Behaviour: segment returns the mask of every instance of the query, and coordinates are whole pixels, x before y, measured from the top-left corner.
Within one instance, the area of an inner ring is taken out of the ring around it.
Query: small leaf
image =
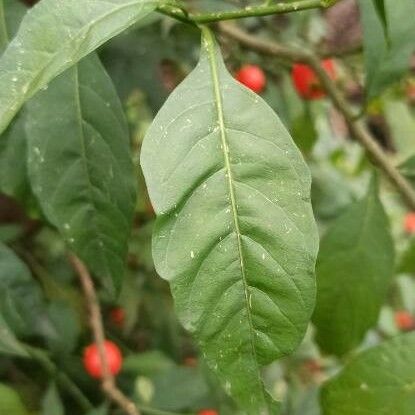
[[[415,2],[412,0],[384,0],[384,7],[388,24],[388,35],[389,43],[385,39],[382,22],[378,14],[373,1],[365,0],[359,0],[362,23],[363,25],[365,65],[366,69],[366,84],[367,98],[372,99],[381,93],[384,89],[400,79],[409,68],[410,57],[415,49],[415,26],[413,23],[413,17],[415,14]]]
[[[0,383],[0,414],[9,415],[29,415],[28,411],[23,404],[21,399],[17,392],[8,386]]]
[[[55,383],[51,383],[43,399],[42,404],[42,415],[64,415],[64,408],[56,387]]]
[[[28,105],[27,133],[29,140],[29,169],[32,186],[46,216],[59,230],[71,248],[110,289],[120,289],[135,201],[135,179],[130,152],[128,130],[121,106],[110,79],[96,56],[92,55],[67,71],[49,85],[48,89],[39,93]]]
[[[22,335],[26,336],[35,333],[39,327],[39,322],[44,312],[44,307],[42,294],[38,285],[32,278],[30,272],[24,263],[11,250],[0,242],[0,313],[7,322],[10,327],[18,336]]]
[[[38,91],[59,74],[93,51],[99,46],[151,12],[156,6],[158,0],[111,0],[107,1],[97,0],[43,0],[30,10],[26,15],[17,34],[4,53],[0,60],[0,135],[24,103]]]
[[[372,180],[367,195],[361,200],[350,206],[333,224],[322,239],[316,267],[317,281],[317,301],[313,321],[317,329],[317,341],[325,352],[341,355],[359,345],[368,329],[376,323],[393,273],[394,259],[394,248],[387,217],[379,199],[376,180]]]
[[[25,357],[29,357],[26,351],[22,345],[17,339],[9,327],[4,319],[0,313],[0,354],[15,355]],[[2,401],[0,397],[0,406]],[[1,396],[1,390],[0,393]]]
[[[415,356],[414,352],[415,344],[415,332],[396,337],[360,354],[352,361],[333,379],[323,387],[321,398],[324,415],[344,415],[365,414],[388,415],[413,415],[415,410]]]
[[[226,390],[235,398],[248,414],[275,414],[277,410],[270,400],[261,380],[261,367],[294,350],[303,336],[313,308],[315,291],[314,268],[318,239],[310,203],[310,175],[298,149],[276,115],[261,98],[234,80],[226,69],[219,51],[209,32],[204,28],[201,57],[197,67],[171,95],[156,117],[143,143],[141,162],[152,202],[158,217],[153,237],[153,256],[158,273],[170,283],[180,318],[186,329],[196,336],[208,364],[219,376]]]

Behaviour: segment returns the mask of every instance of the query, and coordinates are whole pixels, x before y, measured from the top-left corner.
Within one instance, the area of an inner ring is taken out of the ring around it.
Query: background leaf
[[[384,33],[386,42],[387,43],[389,42],[388,35],[388,25],[386,12],[385,5],[385,1],[383,0],[372,0],[374,4],[377,13],[382,23]]]
[[[383,32],[382,22],[377,12],[373,1],[363,0],[359,0],[360,9],[363,27],[363,35],[366,75],[366,85],[367,97],[370,99],[378,95],[387,87],[398,80],[409,68],[410,57],[415,48],[415,26],[413,23],[413,16],[415,13],[415,2],[412,0],[401,0],[397,2],[394,0],[384,0],[384,4],[388,25],[389,43],[387,43]]]
[[[102,277],[109,288],[120,287],[135,202],[135,180],[130,151],[128,130],[121,106],[110,79],[95,56],[90,56],[55,80],[48,89],[38,94],[28,105],[27,133],[29,138],[29,163],[30,179],[35,193],[49,221],[57,227],[71,248],[91,269],[97,276]]]
[[[324,386],[321,398],[324,415],[347,415],[369,413],[380,415],[413,415],[415,407],[414,380],[415,376],[415,356],[413,352],[415,345],[415,333],[399,336],[367,351],[359,355],[353,360],[333,379]]]
[[[93,0],[84,1],[80,0],[43,0],[30,10],[25,17],[21,25],[18,33],[2,56],[0,62],[0,133],[5,129],[11,120],[23,104],[57,75],[74,64],[99,46],[151,12],[156,6],[157,0],[113,0],[109,1]]]
[[[40,289],[36,282],[32,279],[30,272],[24,263],[6,246],[0,243],[0,312],[12,330],[18,335],[27,336],[36,332],[39,328],[40,320],[44,312],[44,306],[42,294]]]
[[[42,406],[42,415],[64,415],[64,408],[62,402],[60,398],[55,383],[51,383],[43,399]]]
[[[226,390],[236,398],[248,414],[275,413],[275,409],[266,409],[267,399],[260,377],[260,367],[293,350],[302,338],[314,304],[314,261],[317,249],[317,235],[310,203],[310,176],[298,150],[276,115],[259,97],[238,83],[230,76],[210,35],[205,31],[199,65],[172,94],[158,114],[143,143],[141,162],[152,202],[158,218],[153,239],[153,255],[158,273],[170,282],[180,318],[184,325],[198,340],[209,366],[219,375]]]
[[[387,217],[378,196],[376,180],[372,180],[366,197],[352,205],[334,222],[322,239],[316,267],[317,281],[317,300],[313,320],[317,330],[317,341],[323,350],[340,356],[359,345],[368,329],[376,323],[383,302],[393,273],[394,261],[394,248]]]
[[[4,384],[0,384],[0,414],[11,415],[29,415],[29,413],[23,404],[21,399],[19,395],[11,388]]]
[[[0,354],[16,355],[19,356],[27,357],[28,355],[24,348],[17,339],[9,327],[4,319],[0,313],[0,334],[1,332],[0,341]],[[0,406],[2,400],[0,397]]]

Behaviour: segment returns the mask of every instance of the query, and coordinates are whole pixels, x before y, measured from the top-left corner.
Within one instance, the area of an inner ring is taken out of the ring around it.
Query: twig
[[[96,345],[98,349],[100,360],[102,364],[102,373],[101,386],[106,395],[126,413],[129,415],[141,415],[136,406],[116,385],[114,377],[110,372],[104,346],[105,338],[101,310],[92,279],[88,270],[81,260],[74,255],[70,255],[69,258],[72,265],[79,277],[82,287],[89,312],[90,323]]]
[[[193,24],[204,24],[208,23],[241,18],[257,16],[265,16],[283,13],[287,13],[316,8],[329,7],[336,3],[339,0],[298,0],[290,3],[282,2],[271,4],[268,2],[258,6],[249,6],[242,9],[204,13],[188,13],[182,8],[174,4],[173,5],[164,3],[157,7],[157,11],[181,21]]]
[[[250,34],[232,24],[226,23],[219,23],[219,29],[223,34],[237,41],[246,47],[263,54],[283,58],[295,62],[300,62],[308,64],[313,69],[334,105],[343,116],[349,128],[351,134],[364,148],[372,160],[383,172],[390,181],[397,189],[410,209],[415,211],[415,191],[409,182],[390,161],[385,153],[377,142],[372,136],[362,122],[356,120],[354,113],[350,108],[346,100],[340,92],[333,81],[321,66],[320,59],[317,55],[308,51],[294,47],[288,47],[269,40],[264,40]]]

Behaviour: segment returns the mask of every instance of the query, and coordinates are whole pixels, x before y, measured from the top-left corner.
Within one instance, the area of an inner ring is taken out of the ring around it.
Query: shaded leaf
[[[40,92],[28,105],[27,129],[29,152],[29,169],[32,186],[46,216],[59,230],[71,248],[90,268],[97,276],[101,277],[109,288],[120,288],[135,201],[135,180],[129,146],[129,135],[122,109],[111,82],[96,56],[90,56],[52,82],[47,90]]]
[[[412,415],[415,410],[414,380],[415,376],[415,356],[413,352],[415,345],[415,332],[394,338],[362,353],[353,360],[333,379],[324,386],[321,397],[324,415],[350,415],[365,414],[388,415]]]
[[[415,13],[415,2],[412,0],[401,0],[398,2],[394,0],[384,0],[384,6],[388,23],[388,35],[389,42],[387,42],[384,35],[382,22],[377,12],[373,1],[363,0],[359,0],[362,21],[363,25],[365,62],[366,74],[366,85],[367,97],[370,99],[378,95],[387,87],[401,78],[401,77],[409,68],[410,57],[415,48],[415,26],[413,23],[413,17]]]
[[[30,190],[28,181],[26,157],[27,153],[27,140],[24,126],[25,122],[24,118],[24,114],[19,114],[12,122],[0,138],[0,191],[7,195],[23,201],[27,200],[27,196]]]
[[[158,0],[111,0],[107,1],[97,0],[43,0],[30,10],[23,20],[17,35],[9,45],[0,60],[0,133],[5,129],[11,120],[23,104],[57,75],[74,64],[109,39],[121,32],[139,19],[144,17],[155,8]]]
[[[196,68],[172,94],[158,114],[143,143],[141,162],[152,202],[158,217],[153,237],[153,256],[158,273],[170,282],[178,313],[183,324],[197,339],[208,364],[219,376],[225,388],[249,414],[275,414],[260,378],[260,367],[292,351],[302,339],[314,304],[314,264],[317,248],[317,234],[310,203],[310,175],[298,150],[278,118],[262,99],[233,79],[226,69],[219,52],[209,32],[204,31],[200,61]]]
[[[393,273],[394,261],[394,247],[387,218],[378,196],[377,180],[372,180],[367,195],[361,200],[351,205],[332,225],[322,239],[316,267],[317,281],[317,300],[313,320],[317,330],[317,342],[326,352],[341,355],[359,345],[368,329],[376,323]]]
[[[26,351],[10,329],[6,322],[0,313],[0,354],[16,355],[19,356],[27,357],[28,355]],[[0,406],[2,401],[2,398],[0,398]],[[1,396],[1,390],[0,393]]]
[[[24,335],[26,336],[35,333],[39,327],[39,322],[42,317],[44,311],[44,307],[42,295],[40,288],[32,278],[30,272],[24,263],[16,256],[12,250],[0,243],[0,313],[7,322],[11,329],[18,335]]]

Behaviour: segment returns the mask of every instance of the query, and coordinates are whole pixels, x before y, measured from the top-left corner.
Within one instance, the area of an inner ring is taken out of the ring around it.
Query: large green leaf
[[[29,335],[35,332],[39,329],[40,320],[44,311],[44,307],[42,295],[39,286],[33,279],[26,265],[6,246],[0,243],[0,313],[7,322],[10,327],[16,334],[24,336]]]
[[[121,32],[139,19],[144,17],[155,8],[158,0],[42,0],[27,13],[16,36],[5,51],[0,61],[0,133],[6,128],[10,121],[25,102],[57,75],[74,64],[109,39]]]
[[[413,415],[415,411],[415,333],[399,336],[367,351],[359,355],[350,363],[333,379],[324,386],[321,397],[324,415],[361,415],[365,414],[388,415]]]
[[[97,57],[93,55],[68,70],[32,99],[28,105],[27,125],[30,179],[35,193],[47,217],[59,230],[73,251],[111,288],[119,288],[123,271],[135,201],[135,177],[130,152],[128,130],[121,106],[113,86]]]
[[[384,7],[388,24],[388,41],[384,35],[384,27],[381,19],[373,1],[365,0],[359,0],[362,22],[363,26],[367,95],[369,99],[379,94],[385,88],[398,80],[409,68],[410,57],[415,48],[415,26],[413,23],[413,17],[415,14],[415,2],[412,0],[384,0]]]
[[[153,238],[153,256],[158,273],[170,282],[179,316],[184,325],[197,339],[209,366],[217,373],[228,392],[235,397],[249,414],[274,414],[276,410],[268,407],[268,398],[260,378],[260,368],[294,349],[301,340],[313,309],[315,292],[314,267],[318,241],[310,203],[310,174],[297,148],[276,115],[261,98],[235,81],[226,69],[219,52],[209,32],[205,28],[200,61],[196,68],[172,94],[158,114],[143,143],[141,161],[152,202],[158,217]]]
[[[367,195],[361,200],[349,207],[333,224],[322,239],[316,268],[317,280],[317,300],[313,320],[317,330],[317,342],[327,352],[342,355],[358,345],[362,340],[367,330],[377,322],[380,308],[384,299],[393,273],[394,259],[394,247],[387,218],[379,198],[376,180],[372,180]]]
[[[27,357],[28,355],[26,351],[22,345],[15,336],[0,313],[0,354],[14,355]],[[1,398],[0,401],[1,404]]]

